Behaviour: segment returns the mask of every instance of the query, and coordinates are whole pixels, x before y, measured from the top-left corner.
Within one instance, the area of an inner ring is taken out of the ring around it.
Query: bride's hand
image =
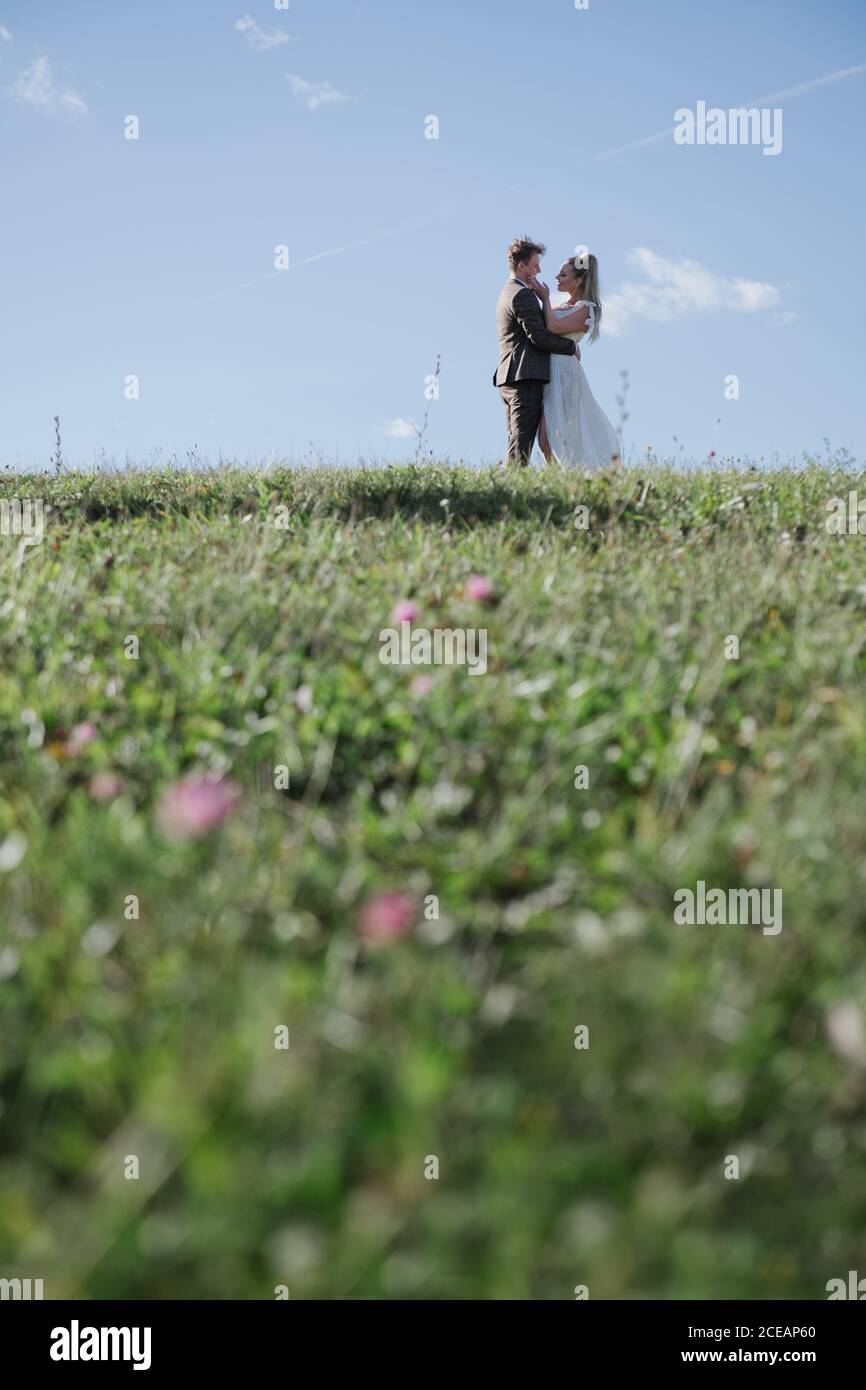
[[[543,300],[549,299],[550,295],[550,290],[548,285],[537,277],[535,277],[532,283],[532,287],[539,297]]]

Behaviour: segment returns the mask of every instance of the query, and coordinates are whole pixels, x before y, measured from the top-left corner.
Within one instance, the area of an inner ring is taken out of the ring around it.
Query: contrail
[[[749,103],[749,105],[758,105],[768,102],[798,96],[805,93],[846,79],[850,77],[866,73],[866,64],[861,64],[852,67],[841,69],[812,80],[800,84],[794,87],[760,97]]]
[[[204,298],[215,298],[234,293],[254,286],[321,259],[348,253],[429,225],[442,219],[455,216],[487,200],[492,194],[458,205],[448,205],[435,209],[432,214],[413,219],[381,233],[337,247],[315,253],[291,264],[286,270],[274,270],[252,280],[239,284]],[[517,191],[510,187],[505,192]]]
[[[743,104],[748,107],[761,106],[771,102],[795,97],[844,80],[866,73],[866,64],[861,64],[836,71],[787,89],[754,99]],[[623,152],[652,144],[671,137],[675,127],[670,125],[664,130],[635,141],[597,154],[594,159],[604,159]]]

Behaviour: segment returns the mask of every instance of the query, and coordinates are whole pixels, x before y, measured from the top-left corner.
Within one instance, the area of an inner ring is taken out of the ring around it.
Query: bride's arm
[[[557,317],[547,297],[543,302],[544,312],[546,325],[549,331],[558,335],[571,334],[577,332],[582,332],[586,329],[589,316],[589,309],[584,305],[570,313]]]
[[[589,310],[586,306],[582,306],[573,312],[556,318],[550,310],[554,326],[548,325],[551,331],[558,334],[571,334],[577,332],[583,332],[587,326],[589,315]]]
[[[590,313],[586,305],[576,308],[573,313],[557,317],[550,302],[550,291],[547,285],[538,280],[533,287],[541,299],[546,327],[552,334],[562,335],[585,331]]]

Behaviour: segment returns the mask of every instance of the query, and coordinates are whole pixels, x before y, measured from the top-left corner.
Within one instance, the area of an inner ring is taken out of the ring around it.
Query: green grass
[[[866,487],[866,475],[814,466],[761,474],[624,471],[609,479],[429,468],[1,478],[0,497],[43,497],[50,508],[41,545],[0,536],[0,843],[13,866],[0,873],[0,1274],[44,1278],[46,1297],[269,1298],[282,1283],[294,1298],[568,1298],[584,1283],[592,1298],[823,1298],[826,1280],[866,1266],[866,1073],[851,1009],[866,1006],[865,537],[826,534],[826,501]],[[380,664],[378,635],[399,598],[414,599],[422,626],[487,628],[488,674],[438,666],[428,695],[411,691],[417,673]],[[674,925],[673,893],[701,879],[713,886],[782,888],[784,927]],[[243,795],[221,828],[182,843],[162,832],[154,808],[170,783],[205,771],[226,773]],[[410,935],[376,951],[358,938],[358,912],[380,890],[400,890],[419,905]],[[490,577],[497,600],[487,607],[462,597],[470,572]],[[94,801],[89,780],[104,770],[123,778],[119,797]],[[67,733],[88,720],[99,735],[76,756]],[[290,768],[288,791],[261,790],[275,765]],[[740,1157],[740,1179],[724,1178],[726,1155]],[[140,1179],[124,1179],[126,1156],[139,1157]],[[290,1049],[274,1049],[277,1026],[289,1026]],[[424,1179],[428,1155],[439,1157],[439,1181]],[[574,788],[576,766],[589,768],[589,789]],[[739,660],[724,657],[728,635],[739,637]],[[575,1050],[574,1029],[584,1024],[590,1048]]]

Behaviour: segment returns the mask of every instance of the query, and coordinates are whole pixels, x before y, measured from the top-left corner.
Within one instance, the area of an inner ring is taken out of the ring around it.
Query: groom
[[[512,240],[507,253],[511,275],[499,295],[496,312],[500,351],[499,364],[492,381],[500,390],[506,413],[508,436],[508,460],[527,467],[542,416],[543,390],[550,377],[549,353],[581,356],[576,344],[568,338],[549,333],[533,287],[540,272],[540,258],[547,248],[526,238]]]

